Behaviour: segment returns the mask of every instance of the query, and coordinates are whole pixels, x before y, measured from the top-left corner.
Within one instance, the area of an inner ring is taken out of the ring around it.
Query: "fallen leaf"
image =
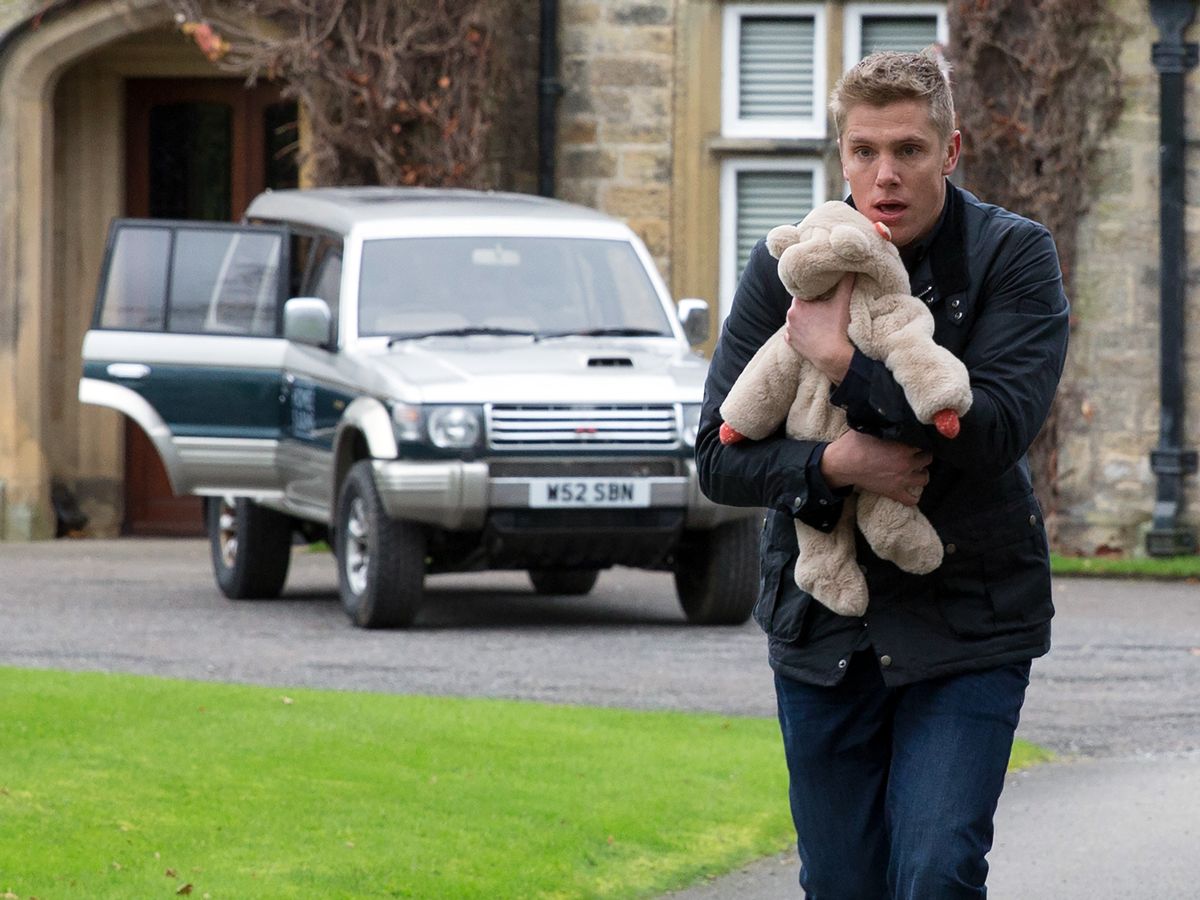
[[[282,702],[286,705],[292,705],[295,701],[291,698],[286,696],[282,696]]]
[[[172,868],[167,868],[164,873],[165,877],[172,878],[177,878],[178,874],[176,870]]]
[[[111,865],[114,870],[120,870],[123,868],[121,864],[115,861],[113,861]]]
[[[356,844],[352,841],[345,841],[345,846],[349,848],[354,848]]]
[[[193,890],[193,886],[190,882],[181,886],[176,892],[177,895],[186,895],[191,894]]]
[[[607,842],[609,845],[613,845],[615,843],[615,839],[613,835],[609,835],[607,838]]]
[[[12,891],[7,891],[3,896],[2,900],[22,900],[18,895],[11,892]]]

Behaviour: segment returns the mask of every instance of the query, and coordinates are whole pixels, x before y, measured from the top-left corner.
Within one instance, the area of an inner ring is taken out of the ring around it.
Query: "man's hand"
[[[829,486],[834,489],[854,485],[863,490],[886,496],[908,506],[915,505],[920,491],[929,481],[928,466],[932,460],[932,454],[901,443],[887,441],[854,431],[848,431],[827,446],[821,460],[821,472]]]
[[[849,307],[855,276],[851,273],[843,277],[831,298],[825,300],[811,301],[793,298],[787,317],[786,341],[792,349],[810,361],[834,384],[839,384],[848,371],[854,348],[847,335],[850,318]]]

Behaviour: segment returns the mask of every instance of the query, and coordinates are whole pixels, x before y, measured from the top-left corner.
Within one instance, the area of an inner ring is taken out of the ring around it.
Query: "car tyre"
[[[370,461],[362,460],[351,466],[341,488],[337,509],[335,540],[339,590],[343,606],[355,625],[365,628],[402,628],[412,624],[422,600],[425,571],[426,534],[417,523],[394,519],[387,514],[377,490]]]
[[[271,599],[279,596],[285,583],[290,563],[294,524],[288,516],[261,506],[246,498],[216,497],[207,499],[205,506],[206,524],[215,579],[220,590],[228,599]]]
[[[583,596],[587,594],[594,588],[599,576],[599,571],[594,569],[559,570],[541,569],[531,569],[528,575],[537,594],[541,595]]]
[[[758,521],[755,517],[722,524],[711,531],[689,533],[675,556],[673,567],[677,595],[689,623],[697,625],[741,625],[750,617],[757,596],[758,578]]]

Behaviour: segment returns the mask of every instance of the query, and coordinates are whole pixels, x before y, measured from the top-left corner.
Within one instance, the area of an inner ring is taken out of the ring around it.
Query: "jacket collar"
[[[969,285],[965,253],[965,202],[963,192],[947,179],[946,184],[946,200],[938,223],[929,235],[902,254],[909,269],[919,262],[923,256],[928,255],[934,282],[941,296],[965,292]],[[848,196],[845,202],[856,209],[852,196]]]

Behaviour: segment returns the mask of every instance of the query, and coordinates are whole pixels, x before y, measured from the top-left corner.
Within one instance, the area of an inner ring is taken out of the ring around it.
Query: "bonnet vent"
[[[632,367],[633,363],[631,359],[627,357],[589,357],[587,364],[590,367]]]

